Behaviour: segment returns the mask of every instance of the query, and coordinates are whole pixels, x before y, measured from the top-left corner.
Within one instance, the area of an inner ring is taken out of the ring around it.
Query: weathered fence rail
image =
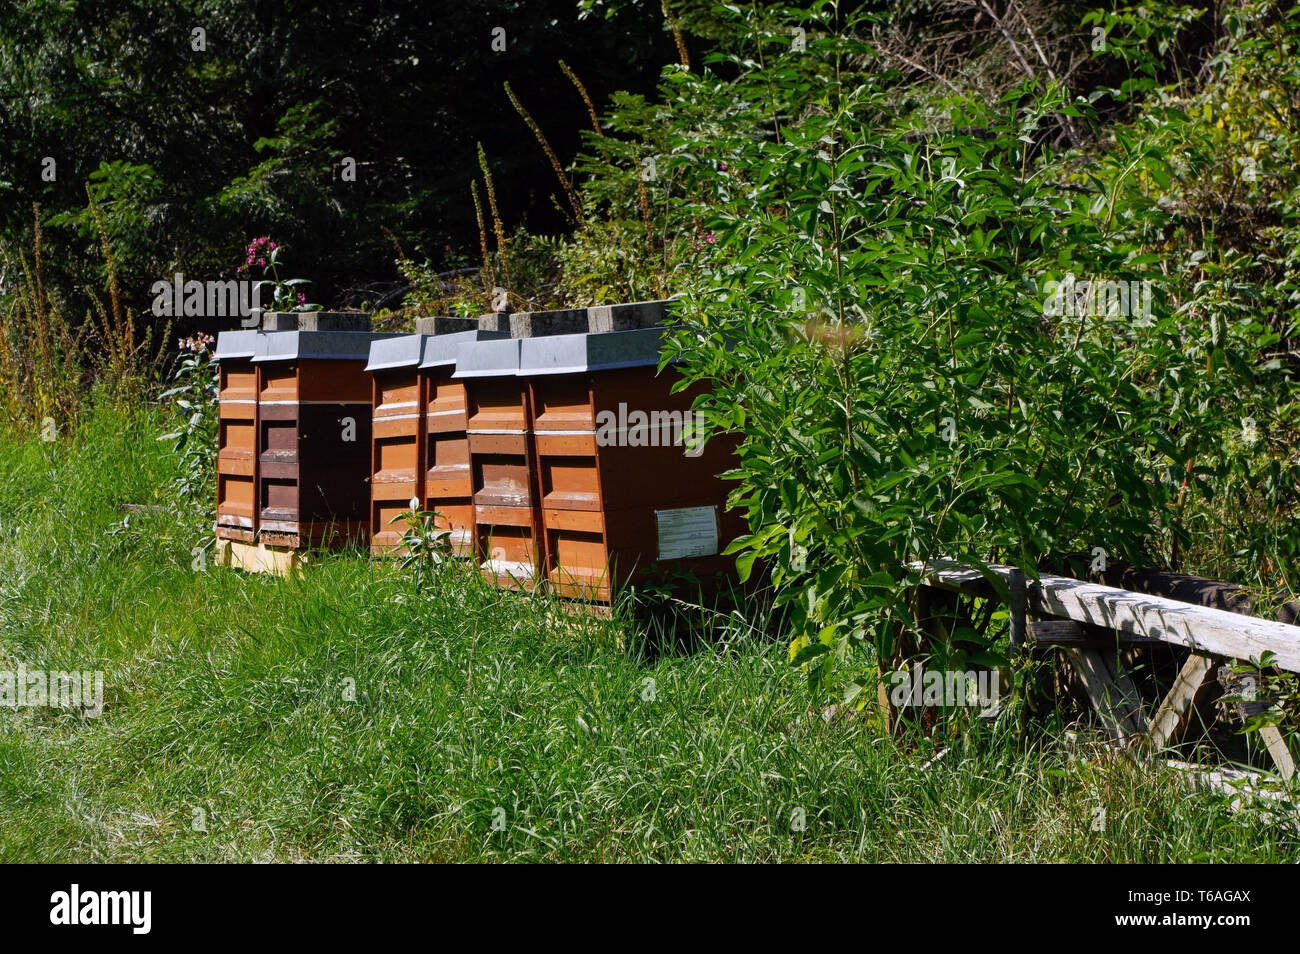
[[[1018,568],[994,565],[981,569],[949,561],[911,565],[922,573],[923,585],[972,596],[1005,599],[1010,603],[1012,644],[1026,640],[1064,650],[1104,725],[1117,743],[1140,742],[1159,750],[1180,738],[1209,695],[1219,689],[1233,689],[1235,677],[1216,664],[1216,660],[1251,662],[1271,653],[1271,665],[1292,672],[1300,672],[1300,626],[1147,593],[1047,573],[1029,581]],[[1190,649],[1190,655],[1164,699],[1150,713],[1133,683],[1104,647],[1168,644]],[[1264,727],[1259,733],[1283,779],[1293,778],[1297,771],[1287,743],[1276,727]],[[1264,707],[1258,703],[1238,703],[1243,718]],[[1245,599],[1237,604],[1246,611],[1252,604]],[[995,587],[990,576],[1004,584]],[[1043,621],[1026,623],[1030,616]]]
[[[1300,672],[1300,627],[1166,598],[1060,576],[1042,575],[1039,581],[1027,581],[1024,606],[1030,615],[1069,620],[1182,646],[1199,653],[1243,660],[1260,657],[1265,651],[1276,654],[1275,665],[1288,671]],[[993,588],[979,569],[945,561],[931,565],[926,572],[927,584],[972,595],[994,596]],[[1008,566],[993,566],[989,569],[1011,586],[1018,571]]]

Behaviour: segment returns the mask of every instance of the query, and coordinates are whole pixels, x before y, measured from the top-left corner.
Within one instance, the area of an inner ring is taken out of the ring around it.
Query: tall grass
[[[496,591],[456,566],[421,585],[396,567],[352,552],[324,558],[298,579],[282,580],[193,566],[194,534],[177,523],[165,494],[177,469],[155,413],[101,403],[58,443],[0,433],[0,668],[102,669],[106,677],[105,713],[96,720],[52,709],[0,709],[0,860],[448,860],[1279,861],[1294,856],[1297,838],[1204,794],[1189,794],[1173,778],[1095,753],[1072,763],[1048,738],[1038,745],[996,728],[949,740],[947,756],[933,762],[933,742],[883,738],[870,722],[809,713],[799,675],[786,664],[784,647],[738,622],[719,643],[687,652],[651,646],[625,613],[608,621],[568,616],[549,601]],[[1097,807],[1105,808],[1105,825],[1093,831]],[[125,506],[161,502],[162,511]]]
[[[31,249],[8,250],[0,267],[15,280],[0,302],[0,413],[10,426],[39,425],[52,420],[56,428],[71,417],[77,404],[82,382],[80,371],[87,363],[84,331],[74,330],[46,280],[44,249],[39,206],[33,206],[33,237]]]
[[[10,427],[37,427],[50,437],[74,419],[95,384],[126,403],[142,402],[163,361],[162,338],[149,331],[138,335],[133,316],[122,304],[113,248],[92,197],[91,205],[107,267],[106,305],[88,288],[94,307],[79,323],[69,319],[63,296],[51,284],[46,273],[46,250],[39,205],[34,205],[31,247],[0,250],[0,273],[14,276],[14,283],[0,292],[0,421]]]

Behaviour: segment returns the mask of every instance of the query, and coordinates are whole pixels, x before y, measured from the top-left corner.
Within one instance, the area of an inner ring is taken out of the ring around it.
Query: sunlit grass
[[[547,600],[497,591],[455,565],[421,590],[395,566],[354,553],[325,557],[298,579],[281,580],[192,565],[203,530],[164,494],[173,466],[153,418],[103,409],[84,422],[69,443],[0,438],[0,666],[105,671],[105,714],[98,720],[52,709],[0,709],[0,861],[144,860],[1055,861],[1291,860],[1296,837],[1181,786],[1175,777],[1092,752],[1072,764],[1050,739],[1029,742],[997,727],[948,741],[949,754],[925,768],[935,747],[880,737],[870,719],[826,721],[808,710],[801,677],[787,665],[785,645],[740,622],[722,628],[722,641],[690,650],[654,651],[625,613],[608,620],[569,616]],[[161,512],[123,506],[163,503]]]

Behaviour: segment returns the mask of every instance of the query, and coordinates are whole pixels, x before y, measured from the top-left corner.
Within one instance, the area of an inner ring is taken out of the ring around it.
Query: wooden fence
[[[1255,684],[1218,663],[1256,660],[1271,652],[1274,667],[1300,673],[1300,626],[1157,595],[1047,573],[1032,581],[1020,570],[1005,565],[981,569],[942,560],[927,565],[915,564],[927,586],[977,597],[1006,599],[1010,608],[1012,647],[1027,643],[1061,649],[1070,660],[1101,720],[1117,744],[1139,743],[1159,750],[1179,739],[1206,698],[1219,688],[1238,695]],[[1164,643],[1184,647],[1191,652],[1166,696],[1150,715],[1131,679],[1116,665],[1115,654],[1103,649]],[[1278,728],[1266,727],[1259,732],[1281,776],[1289,780],[1295,776],[1295,762]],[[1243,719],[1265,709],[1248,698],[1237,706]],[[1244,599],[1237,606],[1249,610],[1251,603]]]

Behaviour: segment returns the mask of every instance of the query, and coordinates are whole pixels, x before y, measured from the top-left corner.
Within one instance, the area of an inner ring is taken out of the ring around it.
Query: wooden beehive
[[[372,442],[372,380],[365,370],[372,342],[387,336],[355,331],[288,331],[261,335],[253,362],[258,369],[258,500],[259,541],[268,546],[292,548],[323,547],[332,548],[369,539],[370,486]]]
[[[424,412],[424,441],[421,452],[423,484],[421,494],[425,509],[436,513],[435,523],[438,529],[450,532],[449,541],[458,556],[474,558],[477,554],[474,511],[474,482],[470,459],[466,381],[455,376],[457,357],[461,350],[478,342],[504,338],[501,333],[471,330],[462,332],[432,335],[425,338],[420,366]]]
[[[671,393],[678,375],[669,368],[658,372],[663,330],[652,328],[599,334],[569,335],[522,340],[519,374],[528,384],[541,523],[542,550],[548,582],[559,595],[608,602],[618,587],[687,571],[702,579],[733,571],[734,562],[719,552],[746,528],[741,514],[726,509],[728,486],[718,475],[734,467],[735,438],[715,438],[702,447],[696,439],[697,424],[690,409],[699,389]]]
[[[475,536],[474,552],[485,574],[506,587],[532,589],[538,580],[540,557],[540,513],[533,487],[533,457],[528,386],[518,375],[520,350],[519,339],[480,340],[458,350],[453,378],[465,384],[466,433]]]
[[[258,529],[256,504],[258,403],[257,369],[252,362],[259,333],[254,330],[220,331],[214,356],[219,364],[219,427],[217,465],[217,500],[215,532],[217,539],[253,543]]]
[[[422,502],[424,498],[424,452],[426,431],[423,425],[424,394],[420,366],[425,335],[417,334],[377,340],[371,344],[366,370],[372,378],[372,433],[370,535],[372,552],[377,554],[399,550],[405,527],[394,519],[411,510],[411,500]]]

